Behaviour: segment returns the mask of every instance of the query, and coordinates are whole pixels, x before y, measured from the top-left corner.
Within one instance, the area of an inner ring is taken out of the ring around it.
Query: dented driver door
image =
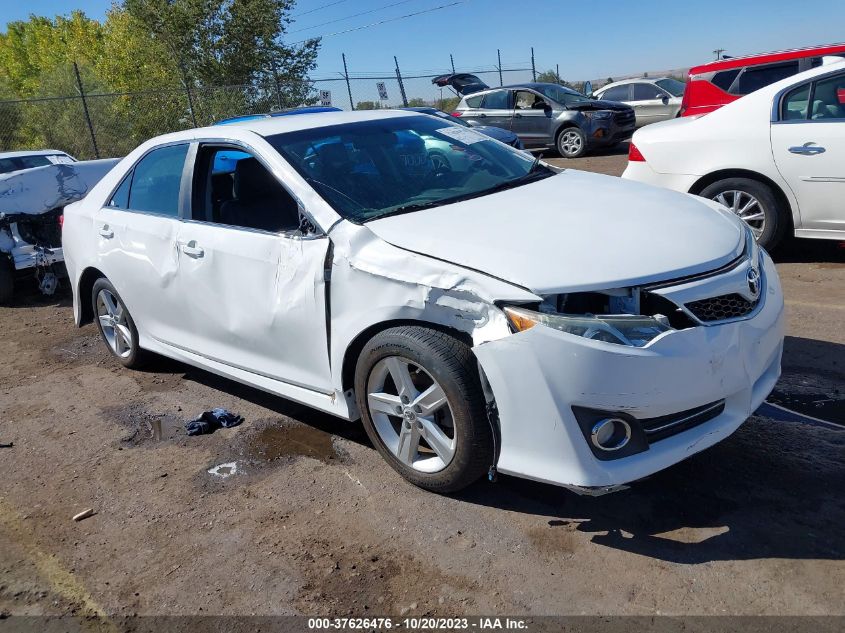
[[[329,242],[328,237],[304,237],[295,232],[281,234],[196,221],[183,223],[178,240],[180,261],[179,280],[184,308],[184,335],[181,344],[189,351],[230,366],[298,386],[331,393],[331,386],[327,343],[326,312],[323,269]]]

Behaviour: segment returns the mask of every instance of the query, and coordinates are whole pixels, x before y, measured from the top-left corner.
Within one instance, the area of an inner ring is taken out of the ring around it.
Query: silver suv
[[[517,134],[526,148],[554,147],[564,158],[579,158],[591,149],[611,147],[630,138],[635,128],[635,114],[632,107],[619,103],[592,99],[569,88],[557,84],[536,82],[491,89],[478,79],[469,82],[466,74],[441,76],[433,80],[437,85],[453,87],[463,97],[452,114],[473,124],[498,127],[510,130]]]

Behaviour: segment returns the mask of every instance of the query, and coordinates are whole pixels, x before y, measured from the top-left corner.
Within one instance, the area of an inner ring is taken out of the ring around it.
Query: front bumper
[[[600,119],[593,119],[591,126],[586,132],[588,139],[588,145],[591,147],[602,147],[611,146],[623,141],[630,139],[635,131],[635,121],[633,118],[630,122],[620,123],[613,118],[608,120]]]
[[[750,319],[668,332],[641,349],[589,340],[541,326],[478,346],[474,350],[495,397],[500,422],[501,446],[497,468],[501,472],[574,488],[605,488],[617,486],[651,475],[717,443],[735,431],[765,399],[779,378],[783,339],[783,297],[774,264],[764,254],[763,267],[767,283],[761,305]],[[694,427],[649,444],[647,451],[603,462],[594,456],[574,415],[572,406],[624,413],[640,420],[676,414],[724,399],[724,410],[716,417]]]

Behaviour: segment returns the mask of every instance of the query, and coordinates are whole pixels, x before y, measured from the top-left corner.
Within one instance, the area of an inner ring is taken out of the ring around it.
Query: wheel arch
[[[341,378],[343,391],[348,392],[354,388],[355,371],[360,354],[367,342],[381,332],[398,326],[413,326],[429,328],[452,336],[472,347],[473,343],[471,336],[466,332],[441,324],[430,321],[409,319],[399,319],[379,322],[364,329],[347,345],[343,358],[341,370]]]
[[[90,297],[95,283],[98,279],[106,277],[100,270],[94,267],[88,267],[81,273],[77,288],[77,296],[79,301],[80,313],[79,326],[93,322],[94,317],[93,306]]]
[[[731,178],[744,178],[756,181],[769,187],[787,212],[788,222],[787,230],[790,234],[794,233],[796,211],[783,188],[772,179],[758,172],[750,170],[735,168],[718,170],[702,177],[693,184],[688,193],[698,195],[707,187],[721,180]]]

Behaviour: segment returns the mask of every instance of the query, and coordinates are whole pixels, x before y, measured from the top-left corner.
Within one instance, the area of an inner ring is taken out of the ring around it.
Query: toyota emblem
[[[755,299],[759,296],[761,283],[760,282],[760,276],[756,269],[750,267],[747,273],[747,281],[750,293]]]

